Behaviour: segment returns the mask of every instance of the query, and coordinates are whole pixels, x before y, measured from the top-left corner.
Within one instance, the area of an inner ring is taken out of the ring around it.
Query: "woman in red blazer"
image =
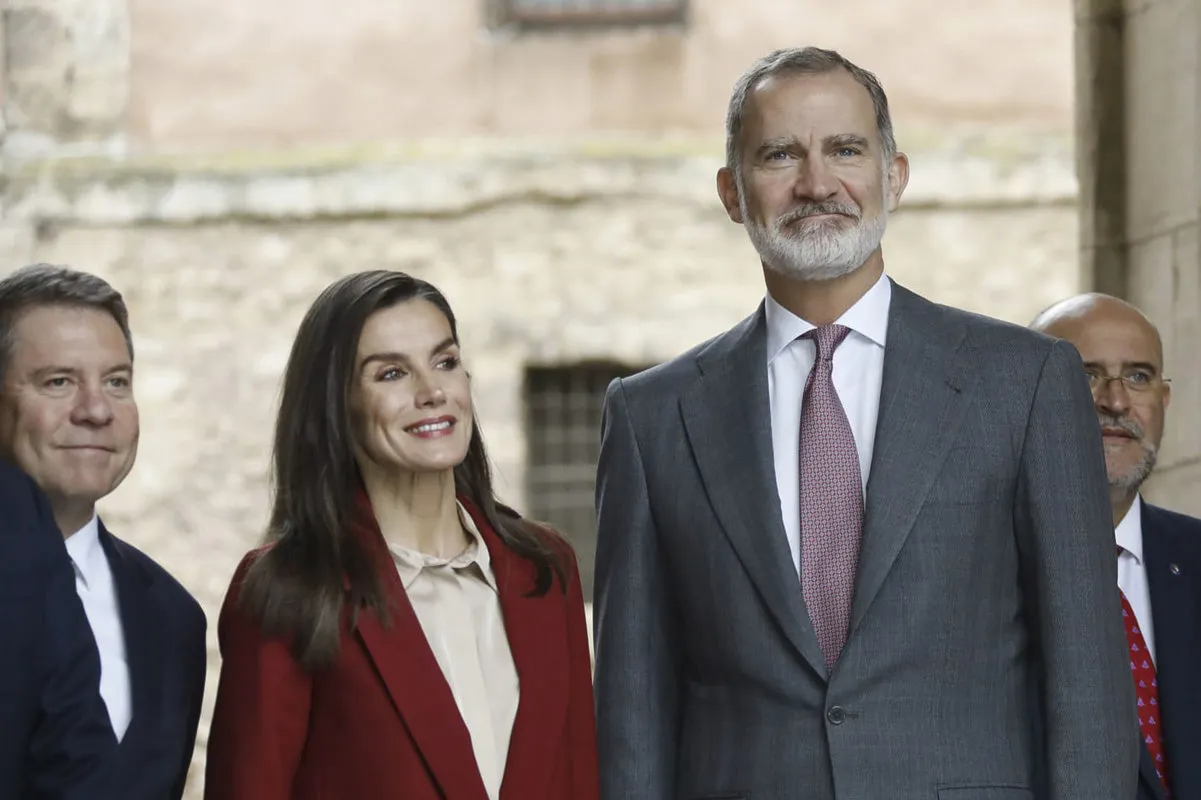
[[[350,275],[327,288],[302,321],[286,370],[274,446],[274,500],[267,543],[240,563],[221,611],[218,632],[223,661],[207,751],[205,797],[221,800],[596,800],[598,784],[590,661],[580,581],[570,547],[554,533],[530,523],[496,501],[451,309],[434,286],[401,273],[376,271]]]

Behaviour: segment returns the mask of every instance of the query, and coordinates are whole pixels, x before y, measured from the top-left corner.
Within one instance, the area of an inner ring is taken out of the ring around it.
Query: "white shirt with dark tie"
[[[1147,572],[1143,555],[1143,538],[1141,520],[1141,499],[1137,494],[1134,502],[1115,530],[1116,544],[1122,549],[1118,555],[1118,584],[1131,606],[1153,664],[1157,663],[1151,603]]]
[[[81,600],[98,648],[101,665],[100,693],[106,705],[112,726],[118,740],[122,739],[132,719],[132,706],[129,668],[116,588],[108,560],[99,539],[99,521],[95,513],[91,520],[81,529],[66,539],[66,546],[74,567],[77,592]]]
[[[765,300],[767,335],[767,365],[774,466],[783,520],[794,567],[800,571],[800,520],[799,435],[804,389],[815,360],[815,346],[811,340],[797,338],[816,327],[778,304],[769,294]],[[832,380],[854,435],[865,492],[869,475],[879,408],[888,320],[891,298],[891,283],[885,274],[835,322],[852,330],[834,353]]]

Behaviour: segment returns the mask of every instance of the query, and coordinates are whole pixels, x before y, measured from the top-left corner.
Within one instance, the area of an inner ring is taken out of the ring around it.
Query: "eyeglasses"
[[[1170,383],[1170,379],[1159,377],[1145,370],[1135,369],[1119,375],[1109,375],[1096,371],[1085,370],[1090,387],[1094,395],[1106,389],[1112,381],[1120,381],[1128,392],[1136,394],[1142,394]]]

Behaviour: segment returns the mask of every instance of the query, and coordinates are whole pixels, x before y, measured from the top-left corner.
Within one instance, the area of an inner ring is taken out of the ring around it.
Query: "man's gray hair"
[[[846,71],[867,90],[872,102],[886,166],[896,154],[897,150],[886,94],[881,84],[874,74],[859,67],[835,51],[811,47],[775,50],[756,62],[737,80],[731,95],[726,118],[726,166],[738,173],[740,141],[746,108],[750,95],[763,80],[777,75],[800,74],[823,74],[841,69]]]
[[[41,307],[69,307],[93,309],[109,314],[119,326],[132,360],[133,346],[127,309],[122,296],[114,287],[98,276],[57,265],[38,263],[22,267],[0,280],[0,381],[2,381],[16,343],[16,325],[25,313]]]

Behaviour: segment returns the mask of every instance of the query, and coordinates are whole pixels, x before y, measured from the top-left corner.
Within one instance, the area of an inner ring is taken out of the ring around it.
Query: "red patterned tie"
[[[804,334],[815,342],[816,358],[804,392],[800,431],[801,578],[803,597],[829,670],[833,668],[848,637],[852,596],[860,545],[864,510],[861,469],[851,427],[832,381],[833,353],[851,331],[845,326],[827,325]]]
[[[1133,610],[1123,591],[1121,596],[1123,619],[1130,652],[1130,665],[1136,689],[1139,723],[1144,742],[1149,752],[1165,791],[1165,797],[1172,798],[1167,773],[1167,763],[1163,745],[1158,699],[1156,670]]]

